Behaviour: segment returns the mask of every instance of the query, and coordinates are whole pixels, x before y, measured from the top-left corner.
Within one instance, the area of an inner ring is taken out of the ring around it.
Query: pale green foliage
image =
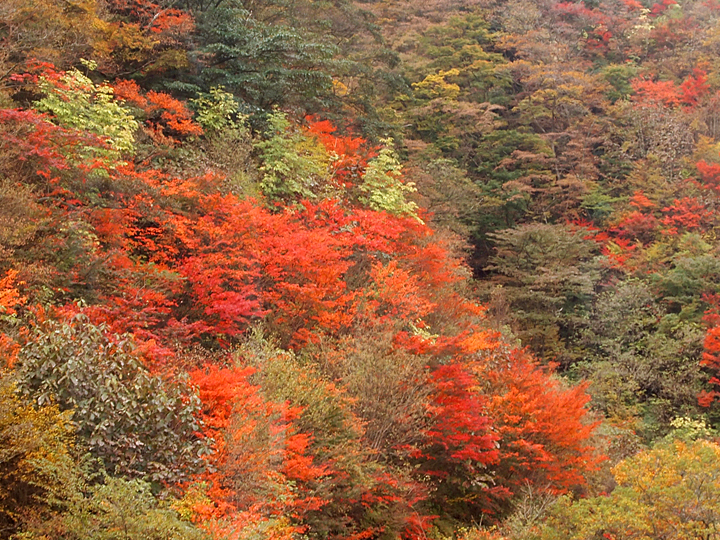
[[[257,327],[250,334],[240,350],[239,358],[243,364],[250,364],[257,369],[254,379],[262,388],[265,395],[274,401],[286,402],[302,407],[303,411],[296,424],[301,431],[314,433],[313,444],[324,452],[337,452],[333,445],[338,444],[342,441],[344,449],[349,440],[359,437],[360,429],[350,411],[350,400],[334,389],[332,385],[323,382],[320,374],[307,359],[298,358],[293,352],[280,349],[274,342],[263,335],[261,327]]]
[[[513,499],[513,511],[502,523],[499,529],[501,537],[513,540],[536,540],[538,530],[546,517],[549,510],[557,499],[557,495],[546,489],[539,489],[528,483]]]
[[[190,101],[196,112],[195,119],[202,127],[206,134],[214,134],[228,128],[234,129],[244,125],[244,119],[234,120],[233,118],[238,112],[238,105],[233,95],[225,91],[223,86],[210,88],[209,94],[199,94],[198,98]]]
[[[671,433],[666,436],[667,440],[679,439],[685,441],[692,441],[700,439],[710,440],[717,437],[717,431],[709,427],[707,423],[704,419],[697,419],[684,416],[673,419],[670,423],[672,429]]]
[[[96,134],[104,139],[110,148],[102,149],[95,147],[85,147],[91,156],[104,158],[108,161],[119,159],[122,155],[134,155],[134,134],[139,126],[132,114],[115,99],[113,89],[106,84],[96,85],[91,80],[76,69],[72,69],[60,77],[59,82],[46,77],[41,78],[38,87],[46,95],[34,104],[38,110],[52,113],[60,125],[67,127]]]
[[[415,192],[414,183],[403,183],[400,179],[402,167],[394,150],[392,139],[383,139],[384,148],[380,151],[379,155],[368,163],[360,190],[366,194],[360,197],[360,201],[372,209],[378,211],[385,211],[391,214],[411,216],[419,220],[417,216],[417,205],[413,202],[406,200],[405,194]]]
[[[292,126],[284,113],[276,112],[269,116],[269,139],[255,143],[255,147],[260,150],[263,164],[259,169],[263,175],[260,185],[262,191],[269,200],[286,200],[300,198],[314,199],[328,189],[330,156],[320,142],[313,138],[307,136]]]
[[[205,134],[205,153],[212,163],[225,177],[225,184],[228,190],[239,196],[259,197],[258,172],[255,162],[252,158],[253,148],[252,139],[246,122],[248,117],[239,112],[238,104],[233,95],[225,91],[224,87],[220,86],[211,89],[209,93],[201,93],[191,103],[195,111],[195,119],[202,127]],[[198,160],[193,160],[191,166],[197,165]]]
[[[172,509],[176,511],[181,519],[187,521],[192,521],[197,515],[197,508],[200,506],[208,507],[213,504],[207,492],[210,485],[206,482],[194,482],[187,487],[179,500],[173,501],[172,505]]]

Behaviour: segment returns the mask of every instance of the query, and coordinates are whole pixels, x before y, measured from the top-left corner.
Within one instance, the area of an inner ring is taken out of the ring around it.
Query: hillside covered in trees
[[[0,540],[591,540],[720,538],[720,1],[714,0],[381,0],[0,0]]]

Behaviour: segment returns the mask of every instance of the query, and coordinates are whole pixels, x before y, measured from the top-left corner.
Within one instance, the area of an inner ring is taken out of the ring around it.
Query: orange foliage
[[[633,211],[623,217],[621,221],[613,228],[613,232],[615,232],[626,239],[639,240],[645,243],[652,241],[657,230],[658,222],[654,215],[641,212],[642,211]]]
[[[186,51],[188,38],[195,30],[194,20],[189,12],[164,6],[148,0],[107,0],[106,8],[112,16],[98,25],[100,38],[96,44],[96,52],[100,58],[103,71],[107,73],[138,72],[144,75],[151,71],[155,73],[187,66]]]
[[[15,285],[18,273],[16,270],[9,270],[6,274],[4,278],[0,279],[0,315],[16,315],[16,308],[24,304],[27,298],[21,296]]]
[[[704,203],[696,198],[692,197],[685,197],[679,200],[677,198],[670,207],[663,208],[664,217],[661,222],[669,228],[665,231],[669,234],[675,235],[680,231],[689,231],[696,230],[700,228],[707,229],[712,222],[714,217],[714,213],[706,207]]]
[[[655,107],[662,106],[670,108],[675,107],[681,104],[689,108],[695,107],[705,96],[709,95],[709,85],[706,71],[695,67],[692,73],[678,87],[673,80],[664,81],[658,80],[656,81],[642,77],[631,80],[631,84],[635,93],[632,97],[633,101],[640,107]],[[672,42],[675,38],[666,38]],[[654,32],[660,32],[659,28]],[[667,32],[671,31],[668,26]]]
[[[703,160],[695,164],[701,176],[702,186],[706,189],[713,191],[716,195],[720,195],[720,164],[708,163]]]
[[[263,400],[258,387],[249,383],[248,378],[253,370],[207,366],[191,373],[192,382],[197,385],[203,405],[203,417],[206,427],[205,435],[213,439],[215,448],[209,458],[209,471],[199,478],[209,484],[208,494],[213,502],[212,511],[205,507],[199,509],[210,521],[202,526],[224,530],[250,527],[259,522],[291,516],[298,521],[305,512],[320,509],[326,503],[309,493],[304,486],[326,475],[326,469],[313,463],[314,459],[308,452],[311,435],[297,432],[293,424],[302,409]],[[282,529],[288,526],[287,534],[303,532],[303,527],[287,523]],[[291,489],[291,482],[296,484],[296,489]]]
[[[655,203],[648,199],[642,191],[635,191],[630,201],[630,205],[641,211],[652,209],[656,207]]]
[[[18,271],[13,270],[9,270],[4,278],[0,279],[0,316],[12,316],[17,314],[16,308],[25,304],[26,298],[20,295],[16,287]],[[2,361],[0,365],[4,367],[11,367],[15,362],[19,348],[19,345],[9,336],[0,332],[0,357]]]
[[[176,143],[178,138],[184,138],[190,136],[198,136],[203,133],[202,128],[192,120],[192,114],[182,102],[165,93],[152,91],[144,93],[135,81],[123,80],[117,80],[113,85],[116,97],[134,105],[143,111],[146,118],[147,131],[156,143]]]
[[[548,371],[542,368],[525,352],[515,351],[509,356],[499,356],[496,361],[476,366],[478,377],[487,381],[489,394],[488,413],[501,441],[498,469],[498,479],[502,486],[515,493],[528,481],[539,487],[547,487],[558,494],[585,484],[585,474],[596,469],[603,457],[597,454],[589,441],[597,424],[589,421],[586,408],[589,398],[583,385],[568,389]]]
[[[308,133],[316,137],[325,147],[327,151],[333,158],[332,165],[334,177],[339,184],[345,187],[349,187],[359,181],[367,165],[368,160],[372,159],[377,153],[377,149],[369,148],[367,142],[363,139],[350,136],[341,136],[336,133],[336,129],[328,120],[320,120],[316,117],[306,117]]]
[[[636,0],[622,0],[623,4],[632,10],[638,10],[643,9],[643,5],[641,3]]]
[[[632,100],[640,106],[658,106],[673,107],[681,103],[682,98],[674,81],[655,81],[642,78],[631,80],[632,87],[635,93]]]
[[[108,0],[108,7],[116,13],[123,15],[147,28],[155,34],[185,34],[191,32],[194,27],[193,19],[189,13],[173,8],[164,8],[160,5],[149,0]]]
[[[707,73],[699,68],[695,68],[692,75],[689,76],[680,86],[682,93],[682,102],[687,105],[692,106],[697,105],[701,98],[705,96],[709,93],[709,89]]]
[[[712,370],[716,373],[720,372],[720,296],[716,295],[708,295],[704,299],[711,306],[706,312],[703,319],[706,323],[708,327],[704,342],[704,353],[700,364]],[[712,405],[715,401],[720,399],[720,391],[716,390],[702,391],[698,398],[698,400],[701,406],[708,407]],[[716,387],[720,386],[720,378],[716,375],[710,379],[709,383]]]
[[[650,15],[656,17],[662,14],[672,5],[677,5],[678,2],[675,0],[662,0],[662,2],[654,4],[651,9]]]

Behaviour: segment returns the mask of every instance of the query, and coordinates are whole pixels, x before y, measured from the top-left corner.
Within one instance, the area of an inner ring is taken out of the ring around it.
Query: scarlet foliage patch
[[[651,7],[650,15],[656,17],[664,13],[670,6],[679,4],[676,0],[662,0],[662,2],[657,3],[653,4],[652,9]]]
[[[484,399],[474,391],[475,381],[471,373],[457,362],[439,367],[433,371],[431,379],[434,389],[431,399],[431,409],[434,419],[432,427],[426,432],[427,441],[424,449],[419,451],[426,462],[422,467],[425,473],[446,480],[453,471],[443,468],[450,464],[475,463],[474,467],[486,465],[497,462],[498,454],[496,447],[497,438],[490,430],[491,421],[486,415]]]
[[[680,86],[682,93],[682,102],[687,105],[692,106],[696,105],[702,97],[706,96],[709,92],[709,87],[707,74],[705,71],[698,68],[694,68],[693,72]]]
[[[716,374],[710,379],[709,383],[714,386],[714,389],[707,390],[700,393],[698,400],[701,406],[708,407],[720,399],[720,393],[717,389],[720,385],[720,378],[717,374],[720,370],[720,297],[717,295],[707,295],[704,299],[710,306],[704,315],[703,320],[708,326],[704,342],[704,349],[701,364],[712,370]]]
[[[702,185],[704,188],[712,191],[716,194],[720,195],[720,164],[712,163],[708,163],[704,160],[696,163],[696,167],[700,173]]]
[[[501,441],[498,466],[501,471],[502,485],[515,493],[528,480],[540,486],[546,486],[556,492],[561,493],[585,483],[584,474],[597,468],[603,457],[595,454],[589,440],[597,424],[588,421],[585,409],[589,399],[583,386],[565,388],[562,384],[524,352],[516,350],[508,360],[504,359],[500,363],[477,367],[482,375],[487,378],[491,389],[488,410]]]
[[[192,116],[185,104],[165,93],[152,91],[144,92],[135,81],[123,80],[116,80],[113,86],[117,97],[130,103],[141,109],[145,116],[145,120],[148,132],[157,143],[176,143],[178,139],[190,136],[198,136],[203,133],[202,128],[192,120]]]
[[[681,96],[674,81],[655,81],[648,79],[639,78],[632,81],[632,87],[635,93],[632,100],[641,106],[661,106],[672,107],[678,105],[681,101]]]
[[[330,121],[320,119],[316,117],[307,117],[308,133],[318,138],[332,158],[333,174],[337,183],[345,187],[358,183],[363,173],[369,159],[373,158],[377,153],[376,149],[371,148],[363,138],[337,135],[337,130]]]
[[[668,234],[678,234],[678,231],[687,231],[696,230],[700,228],[705,228],[711,223],[714,216],[712,211],[706,208],[705,204],[696,198],[692,197],[684,197],[683,199],[674,201],[672,205],[662,209],[665,216],[662,220],[663,225],[669,226],[667,230]]]

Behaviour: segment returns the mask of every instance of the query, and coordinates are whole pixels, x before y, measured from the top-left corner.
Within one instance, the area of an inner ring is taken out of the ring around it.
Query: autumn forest
[[[0,540],[718,540],[720,533],[720,0],[0,0]]]

